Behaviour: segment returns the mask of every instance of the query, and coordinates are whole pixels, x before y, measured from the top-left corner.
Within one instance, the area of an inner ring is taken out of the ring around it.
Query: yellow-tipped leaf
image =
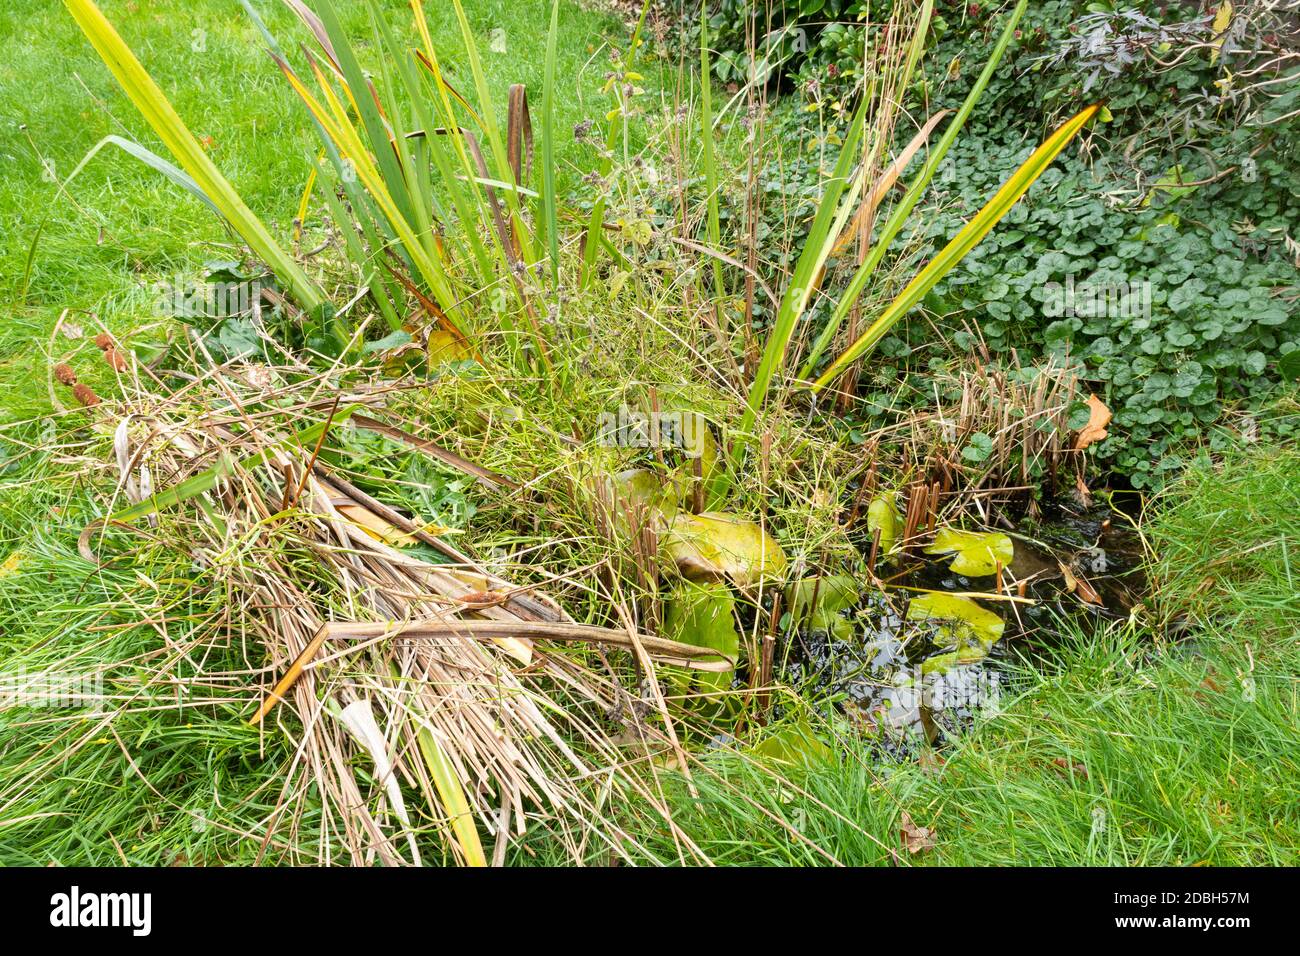
[[[1050,165],[1063,148],[1100,109],[1099,103],[1083,110],[1060,127],[1025,161],[981,210],[948,244],[940,253],[923,268],[875,321],[810,387],[815,393],[830,384],[854,362],[875,347],[892,326],[923,298],[974,246],[984,238]]]

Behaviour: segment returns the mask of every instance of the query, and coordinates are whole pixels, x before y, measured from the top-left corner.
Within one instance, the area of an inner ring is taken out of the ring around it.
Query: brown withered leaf
[[[1199,689],[1193,692],[1194,699],[1201,703],[1205,703],[1208,699],[1207,694],[1217,694],[1222,692],[1222,686],[1215,678],[1219,676],[1217,671],[1213,667],[1209,667],[1206,675],[1200,683]]]
[[[1075,491],[1081,505],[1086,508],[1091,506],[1093,497],[1091,492],[1083,478],[1082,475],[1076,475],[1076,484]]]
[[[1113,417],[1111,410],[1094,394],[1089,394],[1088,403],[1090,414],[1089,422],[1079,431],[1074,444],[1076,450],[1085,449],[1091,445],[1106,438],[1108,434],[1107,428]]]
[[[1083,603],[1095,606],[1102,606],[1104,602],[1098,593],[1083,576],[1066,563],[1058,560],[1058,565],[1063,576],[1067,590],[1080,599]]]
[[[923,827],[915,824],[907,811],[903,811],[900,820],[900,832],[904,846],[908,852],[914,855],[932,848],[935,844],[934,832],[932,828]]]
[[[477,609],[498,606],[502,604],[508,599],[509,595],[491,590],[487,591],[472,591],[457,597],[458,602],[467,607]]]

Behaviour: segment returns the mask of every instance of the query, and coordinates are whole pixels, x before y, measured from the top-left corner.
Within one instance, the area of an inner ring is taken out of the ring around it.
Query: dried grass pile
[[[172,391],[143,376],[124,382],[124,398],[88,410],[113,437],[113,460],[101,463],[116,483],[118,507],[82,535],[82,553],[95,561],[126,560],[141,543],[183,550],[195,568],[195,587],[222,595],[206,631],[214,641],[244,642],[247,670],[215,672],[201,646],[168,656],[177,673],[157,673],[154,680],[229,688],[245,695],[247,718],[265,734],[290,735],[295,748],[274,813],[254,835],[273,859],[296,862],[402,865],[452,858],[465,864],[501,863],[529,827],[544,827],[578,861],[603,844],[614,859],[638,849],[607,810],[618,800],[662,811],[665,828],[674,829],[655,781],[651,753],[675,746],[671,721],[658,693],[636,707],[617,674],[639,673],[642,687],[655,688],[654,661],[715,671],[726,666],[702,649],[622,629],[576,624],[556,602],[536,590],[515,587],[426,529],[423,516],[403,514],[377,500],[325,465],[319,454],[336,428],[366,427],[404,438],[421,451],[455,464],[456,456],[382,421],[386,392],[363,388],[339,395],[337,374],[302,377],[290,386],[275,369],[222,367]],[[632,665],[611,669],[607,646],[630,652]],[[416,541],[437,551],[446,564],[402,549]],[[462,461],[479,482],[500,484],[507,480]],[[683,857],[699,857],[687,838],[679,834]],[[166,608],[140,608],[138,614],[166,619]]]

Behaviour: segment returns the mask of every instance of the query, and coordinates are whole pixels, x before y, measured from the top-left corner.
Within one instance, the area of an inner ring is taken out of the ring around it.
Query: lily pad
[[[988,653],[988,648],[979,644],[965,646],[956,651],[948,652],[932,656],[924,660],[921,665],[921,675],[940,675],[947,674],[952,668],[963,664],[974,663],[984,659]]]
[[[959,652],[964,648],[977,647],[988,648],[1003,636],[1005,623],[1000,616],[967,598],[936,591],[928,591],[912,596],[906,615],[908,621],[939,621],[937,636],[941,644],[954,646]]]
[[[785,605],[790,615],[791,626],[805,628],[813,632],[831,632],[838,636],[846,636],[851,629],[850,623],[842,614],[856,603],[861,590],[856,579],[845,574],[808,576],[790,583],[784,591]]]
[[[834,753],[831,748],[815,735],[806,721],[801,720],[785,725],[754,745],[752,749],[756,756],[788,764],[797,764],[806,767],[834,763]]]
[[[715,649],[734,662],[738,659],[740,643],[735,617],[735,598],[730,588],[723,583],[696,583],[687,581],[667,601],[662,631],[663,636],[683,643]],[[711,673],[702,676],[716,676]]]
[[[950,567],[953,572],[961,575],[975,577],[994,574],[999,564],[1006,568],[1014,559],[1014,546],[1012,540],[1005,534],[994,532],[971,532],[948,528],[941,528],[936,532],[935,541],[924,549],[926,554],[953,554],[954,558]]]
[[[887,555],[895,548],[899,534],[900,522],[896,509],[894,493],[885,493],[874,498],[868,506],[867,517],[867,529],[872,534],[879,532],[879,540],[878,555]]]
[[[681,572],[688,578],[698,580],[713,580],[728,579],[738,587],[747,588],[763,580],[779,579],[787,568],[787,558],[779,544],[756,523],[731,514],[719,512],[706,512],[696,515],[678,514],[671,526],[667,538],[668,550]]]
[[[620,516],[627,502],[639,504],[669,521],[677,514],[681,492],[677,482],[664,483],[658,475],[645,468],[630,468],[616,475],[613,483],[616,496],[620,501],[615,505]]]

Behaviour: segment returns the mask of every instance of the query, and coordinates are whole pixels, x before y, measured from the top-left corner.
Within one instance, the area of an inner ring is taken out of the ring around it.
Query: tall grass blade
[[[150,167],[193,195],[224,220],[225,216],[220,209],[194,179],[176,166],[140,144],[116,135],[109,134],[102,139],[91,148],[63,183],[65,187],[103,147],[110,145],[116,146],[139,161]]]
[[[542,149],[541,164],[542,186],[542,222],[545,233],[545,240],[551,257],[554,281],[558,284],[560,267],[555,167],[555,105],[559,0],[553,0],[546,47],[542,107]]]
[[[597,251],[602,247],[604,236],[604,214],[606,206],[606,198],[602,192],[596,199],[587,226],[583,255],[583,269],[581,285],[585,289],[592,278]],[[605,156],[598,170],[600,177],[607,177],[613,167],[613,156],[619,133],[625,121],[622,111],[621,92],[618,84],[613,84],[613,96],[615,107],[608,122],[605,143]],[[639,18],[630,40],[626,63],[632,65],[640,43],[640,36],[650,8],[651,0],[644,0]]]
[[[827,370],[811,387],[814,392],[819,391],[841,374],[847,367],[874,347],[893,325],[924,297],[943,276],[953,269],[968,252],[984,238],[1050,165],[1063,148],[1098,111],[1100,106],[1095,104],[1083,110],[1060,127],[1025,161],[981,210],[905,288],[880,316]]]
[[[967,97],[914,181],[904,196],[892,210],[881,231],[880,236],[841,297],[834,312],[814,343],[798,374],[801,379],[810,379],[818,361],[830,344],[843,321],[862,294],[868,282],[955,140],[985,89],[1014,35],[1018,24],[1028,5],[1028,0],[1019,0],[989,58]]]
[[[481,110],[480,114],[487,145],[492,156],[499,181],[513,181],[511,165],[495,113],[491,107],[493,100],[473,33],[460,0],[453,0],[453,7],[460,26],[467,58]],[[520,245],[519,255],[525,263],[531,263],[533,259],[529,237],[523,223],[519,198],[515,191],[505,191],[506,205],[509,211],[514,233],[518,237]]]
[[[176,112],[166,97],[92,0],[64,0],[70,13],[124,91],[185,171],[236,232],[286,286],[299,306],[310,313],[322,313],[328,305],[325,293],[272,237],[265,225],[244,203],[232,185],[219,171]]]
[[[934,129],[951,110],[940,110],[930,117],[889,167],[882,172],[861,204],[857,212],[836,243],[833,255],[840,256],[853,241],[860,228],[868,228],[874,216],[875,211],[919,150],[924,147]]]
[[[720,226],[717,164],[714,150],[713,127],[712,87],[708,29],[709,18],[707,2],[702,0],[700,16],[700,116],[702,159],[706,190],[706,236],[710,247],[721,251],[721,231]],[[716,258],[711,258],[715,296],[721,297],[725,292],[721,262]]]

